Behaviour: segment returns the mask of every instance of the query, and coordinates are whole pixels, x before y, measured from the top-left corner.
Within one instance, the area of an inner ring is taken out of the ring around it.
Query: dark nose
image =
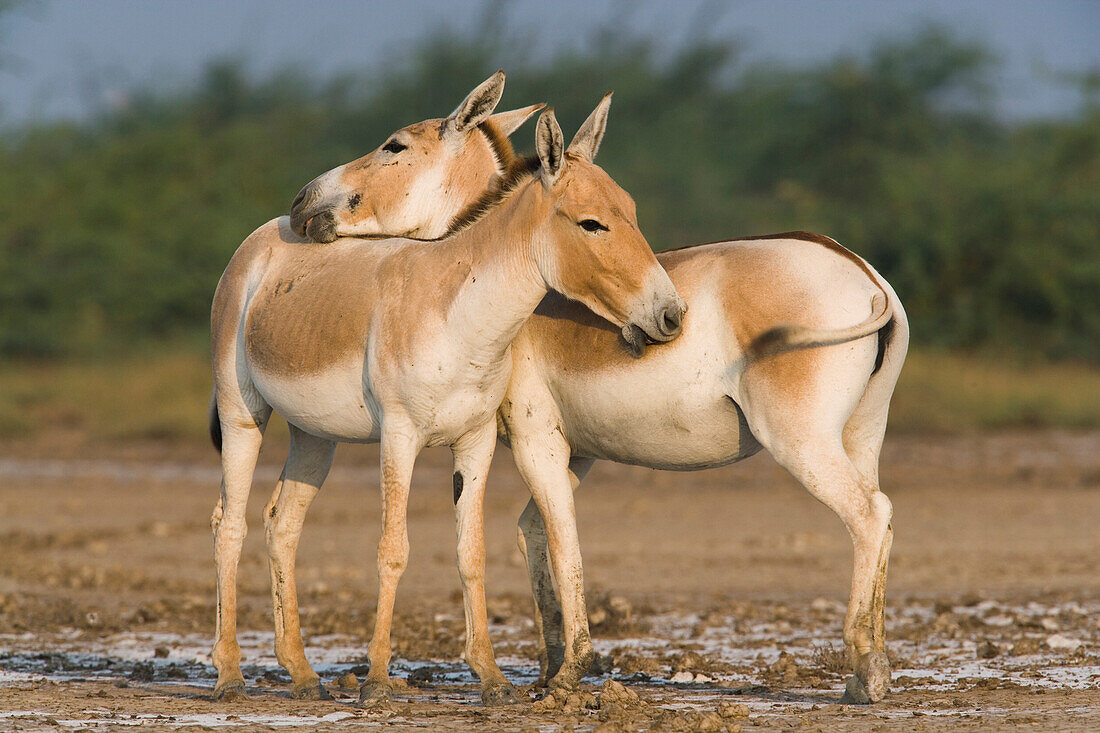
[[[683,313],[681,307],[677,304],[673,303],[665,306],[658,319],[659,327],[661,328],[662,334],[670,339],[679,335],[682,329],[682,325]]]
[[[317,213],[318,207],[314,206],[322,197],[321,187],[313,180],[299,191],[292,204],[290,215],[291,228],[300,236],[305,235],[307,221]]]

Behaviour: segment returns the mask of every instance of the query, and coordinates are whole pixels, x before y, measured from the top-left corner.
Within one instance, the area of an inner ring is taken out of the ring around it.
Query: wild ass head
[[[507,137],[544,105],[539,104],[507,112],[492,114],[504,90],[505,73],[500,70],[473,90],[448,118],[423,121],[397,130],[378,148],[359,159],[328,171],[307,184],[297,195],[291,209],[291,225],[294,231],[315,241],[330,242],[341,236],[385,235],[434,238],[442,235],[456,214],[485,191],[494,177],[509,167],[514,155]]]
[[[668,341],[679,335],[686,306],[640,231],[633,199],[593,162],[604,134],[612,95],[607,93],[563,152],[562,132],[551,110],[540,117],[536,130],[536,146],[541,164],[540,176],[544,190],[554,196],[548,236],[557,242],[545,274],[551,287],[566,296],[579,300],[599,315],[619,326],[626,342],[635,356],[643,355],[647,336],[655,341]]]
[[[604,133],[611,94],[605,96],[565,149],[561,130],[551,109],[542,113],[536,127],[537,157],[515,162],[509,172],[452,222],[451,233],[473,224],[513,191],[517,207],[528,205],[538,211],[528,233],[534,264],[548,287],[589,307],[597,314],[619,327],[633,355],[643,355],[647,337],[660,342],[672,340],[680,333],[686,307],[640,231],[633,199],[593,162]]]

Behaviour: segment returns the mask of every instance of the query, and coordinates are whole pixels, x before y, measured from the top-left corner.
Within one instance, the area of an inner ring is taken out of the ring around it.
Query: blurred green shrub
[[[831,235],[870,260],[894,285],[906,304],[917,343],[1100,362],[1100,107],[1085,101],[1075,118],[1010,124],[993,115],[986,83],[997,64],[986,51],[931,27],[905,40],[881,44],[865,57],[840,58],[816,68],[780,69],[740,64],[736,45],[700,43],[667,56],[642,43],[596,33],[588,51],[572,51],[538,63],[527,61],[521,44],[507,38],[430,37],[402,67],[321,82],[288,72],[257,82],[232,63],[213,64],[195,89],[179,92],[135,91],[128,105],[85,123],[43,123],[4,131],[0,154],[0,354],[32,356],[99,353],[138,342],[203,332],[217,279],[235,248],[255,226],[286,212],[297,189],[317,174],[375,148],[396,126],[447,113],[467,90],[502,63],[510,74],[505,107],[543,100],[553,103],[569,135],[606,89],[616,89],[611,124],[599,161],[636,198],[643,230],[656,249],[737,236],[804,228]],[[517,146],[530,150],[531,127],[516,135]]]

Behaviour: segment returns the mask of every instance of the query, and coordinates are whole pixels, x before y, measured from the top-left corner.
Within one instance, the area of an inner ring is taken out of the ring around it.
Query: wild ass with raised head
[[[536,126],[537,157],[519,160],[437,240],[337,240],[322,248],[293,240],[243,244],[221,280],[213,309],[215,386],[222,437],[223,486],[222,515],[215,528],[218,546],[231,508],[241,517],[265,424],[274,409],[291,423],[292,450],[280,488],[267,513],[269,545],[296,546],[305,511],[326,476],[336,442],[380,442],[383,528],[378,550],[379,596],[368,674],[359,694],[363,704],[388,700],[393,693],[388,674],[393,598],[408,557],[406,514],[410,475],[416,455],[425,446],[450,446],[453,454],[459,561],[466,619],[466,659],[481,681],[485,703],[513,702],[517,695],[495,663],[488,635],[484,593],[483,491],[496,440],[496,413],[511,377],[510,341],[551,289],[585,304],[626,333],[665,342],[678,336],[684,306],[637,227],[632,200],[604,172],[584,157],[585,142],[566,150],[553,112],[545,111]],[[219,643],[215,650],[220,692],[243,686],[233,648]],[[272,559],[273,578],[292,570],[292,553]]]
[[[572,492],[597,458],[670,470],[694,470],[730,464],[766,448],[811,494],[831,508],[847,526],[854,545],[854,568],[844,638],[855,674],[848,682],[846,700],[879,700],[889,688],[890,672],[885,653],[884,592],[891,537],[891,503],[879,489],[878,464],[890,400],[908,348],[908,326],[904,310],[894,290],[868,263],[829,238],[805,232],[727,240],[657,254],[692,312],[675,344],[645,352],[643,341],[631,340],[632,358],[620,347],[615,330],[583,308],[551,294],[513,341],[514,375],[499,416],[501,437],[511,444],[517,464],[533,495],[520,520],[519,545],[527,558],[540,637],[542,680],[574,687],[594,658],[588,631]],[[598,151],[610,99],[606,98],[587,123],[590,158]],[[561,604],[554,590],[548,556],[552,556]]]

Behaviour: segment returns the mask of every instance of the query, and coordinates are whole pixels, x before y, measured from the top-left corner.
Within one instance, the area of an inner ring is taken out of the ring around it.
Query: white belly
[[[380,438],[380,408],[375,398],[365,386],[362,364],[351,363],[334,367],[328,371],[319,374],[289,377],[264,373],[253,369],[252,378],[257,389],[270,406],[290,423],[313,435],[341,442],[377,442]]]
[[[550,377],[567,438],[575,455],[674,470],[692,470],[727,464],[756,453],[761,447],[749,432],[739,408],[730,398],[726,371],[735,357],[735,349],[717,329],[686,329],[679,339],[668,344],[650,346],[644,358],[619,369],[599,369],[577,374],[555,369]],[[693,303],[701,314],[706,306]]]

